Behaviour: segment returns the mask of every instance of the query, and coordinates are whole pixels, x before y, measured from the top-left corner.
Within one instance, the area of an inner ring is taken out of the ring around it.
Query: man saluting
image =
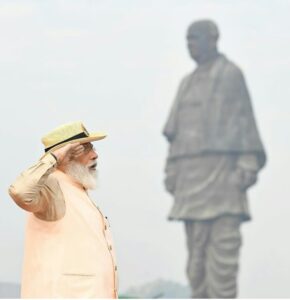
[[[45,155],[34,165],[22,173],[9,188],[9,193],[18,206],[29,212],[26,230],[24,261],[22,277],[21,298],[117,298],[117,270],[114,250],[108,222],[99,209],[89,197],[88,190],[95,188],[96,180],[96,169],[98,156],[91,142],[103,139],[107,135],[100,133],[89,133],[80,121],[59,126],[41,139],[45,147]]]

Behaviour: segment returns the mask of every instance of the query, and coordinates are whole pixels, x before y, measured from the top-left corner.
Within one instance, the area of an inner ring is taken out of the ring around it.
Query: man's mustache
[[[91,169],[93,169],[97,167],[97,162],[92,163],[94,164],[87,166]]]

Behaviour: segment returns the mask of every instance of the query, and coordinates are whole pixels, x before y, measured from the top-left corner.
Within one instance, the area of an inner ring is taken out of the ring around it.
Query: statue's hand
[[[164,183],[167,191],[172,194],[174,194],[175,186],[174,178],[167,175],[166,176],[164,180]]]
[[[242,174],[243,180],[243,187],[245,190],[254,185],[257,181],[257,172],[250,170],[243,170]]]
[[[168,192],[172,194],[174,194],[176,183],[176,171],[177,173],[176,167],[172,161],[167,161],[166,167],[165,170],[165,177],[164,181],[165,187]]]
[[[238,183],[241,188],[241,190],[246,190],[252,186],[257,182],[257,172],[252,170],[239,168],[236,171],[236,175],[238,179],[237,178]]]

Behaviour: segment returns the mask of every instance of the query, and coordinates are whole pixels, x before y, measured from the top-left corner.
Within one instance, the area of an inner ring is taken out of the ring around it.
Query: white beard
[[[97,180],[97,171],[95,170],[91,170],[86,166],[74,161],[71,161],[67,167],[65,172],[79,183],[86,189],[95,189],[97,185],[96,178]]]

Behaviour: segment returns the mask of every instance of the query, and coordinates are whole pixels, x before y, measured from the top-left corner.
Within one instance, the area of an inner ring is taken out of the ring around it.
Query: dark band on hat
[[[82,133],[75,135],[65,140],[55,144],[47,148],[45,148],[45,152],[47,152],[54,147],[67,142],[75,140],[82,138],[84,138],[88,137],[88,134],[86,132],[82,132]]]

